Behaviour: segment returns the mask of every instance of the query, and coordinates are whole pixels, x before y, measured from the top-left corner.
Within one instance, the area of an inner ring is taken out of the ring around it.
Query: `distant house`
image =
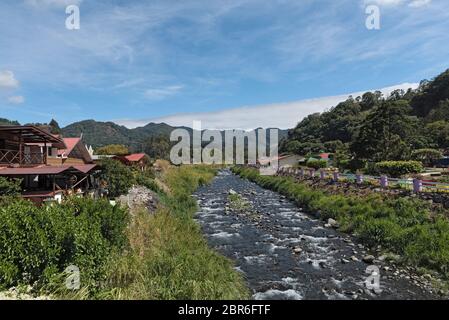
[[[285,154],[287,155],[282,155],[277,158],[279,167],[293,167],[298,166],[301,161],[304,161],[305,158],[303,156],[291,154]],[[261,159],[256,162],[260,165],[265,165],[267,164],[275,158],[271,157],[272,158],[265,159]]]
[[[143,153],[135,153],[137,154],[132,154],[124,156],[115,156],[114,158],[120,161],[124,164],[128,166],[135,166],[142,170],[144,170],[149,166],[150,162],[149,156],[147,154]]]
[[[331,158],[331,154],[329,153],[322,153],[318,155],[320,160],[322,160],[329,161]]]
[[[283,155],[279,157],[278,160],[279,167],[293,167],[298,166],[300,162],[304,161],[305,158],[303,156],[297,155]]]

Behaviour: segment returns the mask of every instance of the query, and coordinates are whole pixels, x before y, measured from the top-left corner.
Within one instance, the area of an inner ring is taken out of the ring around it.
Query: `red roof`
[[[77,170],[83,173],[87,173],[89,172],[96,167],[98,166],[94,164],[86,164],[84,165],[73,165],[72,167]]]
[[[330,153],[322,153],[318,156],[320,156],[320,158],[325,159],[329,159]]]
[[[59,149],[58,151],[58,155],[64,155],[62,154],[68,155],[70,154],[76,145],[80,142],[81,138],[64,138],[63,140],[67,148],[65,149]]]
[[[71,167],[63,166],[41,166],[43,167],[19,168],[8,168],[0,169],[0,176],[7,175],[29,175],[50,174],[59,174],[65,171]]]
[[[79,171],[83,173],[87,173],[97,166],[89,163],[88,165],[63,166],[46,166],[27,168],[0,168],[0,176],[10,176],[33,175],[55,175],[60,174],[66,171],[75,170]]]
[[[144,153],[137,153],[135,154],[131,154],[124,157],[127,161],[132,162],[137,162],[146,157],[146,154]]]

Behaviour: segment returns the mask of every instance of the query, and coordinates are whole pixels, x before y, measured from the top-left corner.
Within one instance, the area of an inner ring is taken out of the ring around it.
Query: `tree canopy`
[[[433,159],[440,155],[439,150],[449,149],[449,69],[431,81],[423,80],[417,90],[396,90],[386,97],[379,91],[365,93],[359,97],[351,97],[325,112],[312,114],[303,119],[296,127],[289,131],[287,138],[283,139],[280,144],[281,152],[287,152],[296,154],[307,155],[320,152],[330,152],[335,154],[335,159],[346,163],[353,160],[369,162],[410,160],[420,156],[421,161],[429,164],[429,156]],[[436,153],[417,153],[417,150],[430,150],[436,150]]]

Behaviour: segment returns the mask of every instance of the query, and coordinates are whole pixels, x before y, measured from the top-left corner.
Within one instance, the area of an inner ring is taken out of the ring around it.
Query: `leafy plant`
[[[316,169],[325,168],[327,167],[327,161],[323,160],[309,159],[306,163],[307,167]]]
[[[22,180],[20,179],[8,179],[4,177],[0,177],[0,196],[16,196],[20,194],[21,190],[21,184]]]
[[[421,173],[424,169],[422,163],[417,161],[386,161],[380,162],[375,164],[374,169],[377,173],[381,174],[385,174],[394,177],[398,177],[409,174],[416,173]]]

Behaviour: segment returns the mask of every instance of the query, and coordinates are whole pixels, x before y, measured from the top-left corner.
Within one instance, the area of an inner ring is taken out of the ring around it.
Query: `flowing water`
[[[253,183],[234,175],[229,170],[222,170],[211,184],[203,186],[195,193],[200,209],[196,216],[211,247],[234,261],[237,270],[243,274],[253,294],[253,299],[426,299],[435,297],[428,289],[405,274],[400,273],[393,267],[386,267],[385,262],[375,261],[380,270],[380,284],[381,294],[366,286],[365,281],[369,275],[365,272],[368,266],[362,259],[367,253],[365,248],[354,239],[331,228],[324,227],[324,223],[302,212],[296,205],[277,193],[264,189]],[[249,210],[233,210],[229,206],[229,195],[231,189],[243,197],[249,206]]]

